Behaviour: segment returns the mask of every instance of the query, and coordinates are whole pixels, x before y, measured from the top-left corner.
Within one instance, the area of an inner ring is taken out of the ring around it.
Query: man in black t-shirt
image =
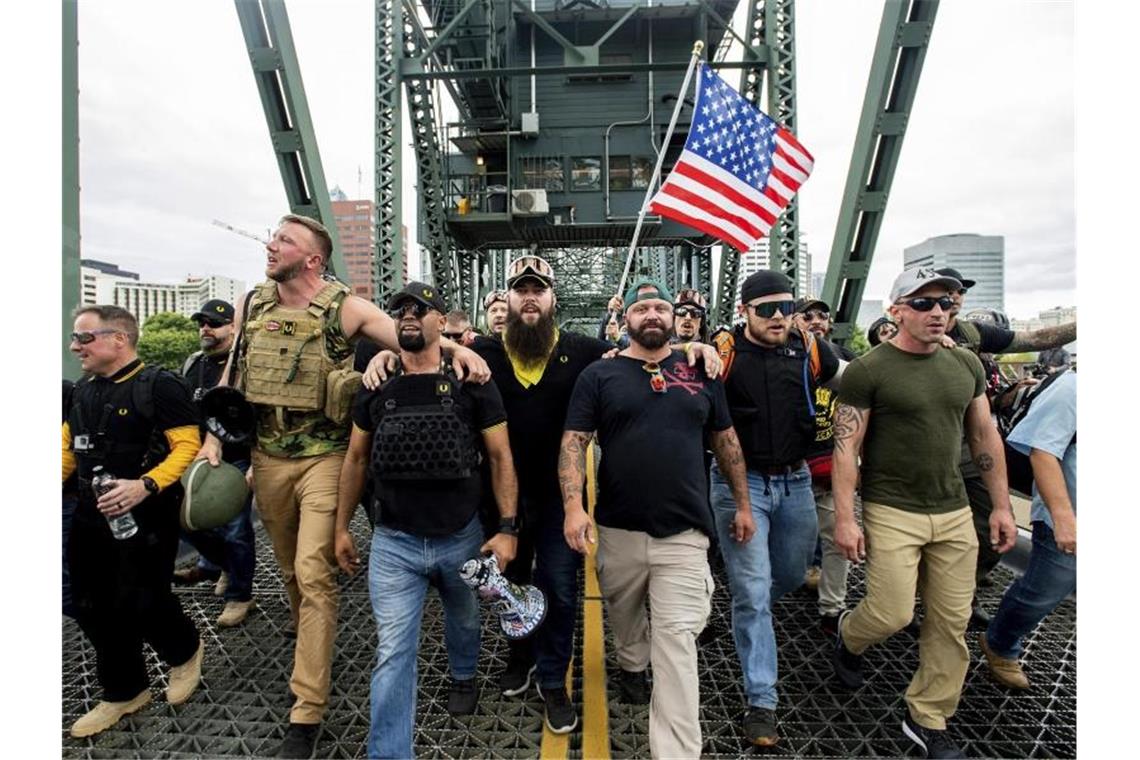
[[[755,529],[748,502],[743,455],[731,422],[722,384],[706,378],[668,348],[673,325],[671,295],[659,284],[644,279],[630,288],[624,300],[631,344],[614,359],[589,366],[578,378],[567,414],[559,462],[559,476],[565,510],[564,535],[567,545],[583,555],[594,541],[594,526],[583,505],[587,447],[596,430],[602,450],[597,508],[598,578],[614,639],[623,693],[645,692],[647,667],[652,662],[655,679],[648,719],[651,757],[698,757],[702,750],[696,639],[708,619],[713,583],[706,556],[713,528],[708,509],[702,465],[706,433],[738,506],[732,529],[734,542],[747,543]],[[653,630],[645,613],[648,600]]]
[[[244,620],[252,606],[252,590],[256,559],[251,493],[240,512],[225,525],[214,529],[197,531],[183,531],[183,538],[200,552],[199,561],[194,565],[174,572],[175,582],[194,583],[204,579],[218,579],[215,594],[223,596],[226,604],[216,623],[223,627],[234,627]],[[206,391],[219,384],[234,338],[234,306],[217,298],[206,302],[191,318],[199,327],[199,337],[202,350],[190,356],[183,368],[183,375],[190,387],[197,404]],[[250,465],[250,448],[248,444],[224,443],[222,449],[222,459],[246,473]],[[199,431],[205,437],[204,424]]]
[[[975,281],[965,278],[955,269],[948,267],[936,270],[938,274],[957,279],[962,285],[949,294],[953,302],[945,335],[962,348],[966,348],[977,355],[1038,351],[1063,346],[1076,340],[1076,322],[1032,331],[1014,331],[991,322],[958,319],[967,291],[975,285]],[[1001,555],[990,548],[988,538],[992,503],[980,472],[974,463],[967,443],[963,441],[961,450],[960,469],[965,483],[979,545],[976,575],[979,583],[986,583],[989,574],[1001,559]],[[988,625],[991,616],[975,604],[970,623],[972,628],[981,629]]]
[[[396,322],[402,371],[376,391],[361,390],[353,406],[353,427],[339,482],[335,535],[336,562],[350,575],[361,566],[349,527],[368,476],[373,482],[372,503],[367,506],[374,523],[368,574],[369,589],[378,633],[377,664],[371,678],[371,720],[367,751],[369,757],[412,757],[416,696],[416,648],[428,583],[437,587],[445,613],[445,640],[452,678],[447,708],[452,715],[473,714],[479,697],[475,677],[479,649],[481,620],[476,596],[460,577],[461,564],[482,552],[494,552],[501,570],[515,555],[517,487],[501,397],[493,384],[460,383],[444,360],[439,344],[447,307],[433,287],[413,281],[389,300],[389,311]],[[484,450],[489,460],[492,484],[502,520],[498,533],[485,544],[478,512],[482,491],[479,463]]]

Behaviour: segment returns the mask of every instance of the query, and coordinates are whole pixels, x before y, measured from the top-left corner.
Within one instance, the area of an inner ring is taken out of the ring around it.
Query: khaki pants
[[[821,570],[818,588],[818,610],[820,616],[836,616],[845,609],[847,582],[850,563],[834,543],[835,523],[835,511],[833,493],[829,490],[813,483],[813,489],[819,525],[819,538],[821,546]]]
[[[655,538],[645,533],[598,526],[597,573],[614,639],[616,659],[623,670],[642,673],[652,661],[654,679],[649,716],[650,753],[653,758],[697,758],[701,755],[702,737],[699,716],[699,686],[696,638],[705,625],[710,612],[713,582],[707,561],[708,537],[694,529],[665,538]],[[651,632],[644,605],[648,598],[653,624]]]
[[[928,729],[943,730],[947,719],[955,712],[969,664],[965,635],[971,612],[971,600],[974,592],[977,543],[970,510],[966,505],[956,511],[934,515],[914,513],[876,503],[863,502],[863,517],[867,553],[866,596],[843,622],[841,632],[845,645],[853,654],[861,654],[869,647],[885,640],[908,624],[913,615],[916,585],[926,609],[919,639],[919,667],[906,691],[906,700],[913,720]]]
[[[282,576],[297,634],[294,666],[289,685],[296,699],[290,714],[290,722],[311,724],[320,722],[327,708],[331,677],[331,662],[336,632],[338,605],[334,535],[338,481],[344,454],[337,453],[301,458],[274,457],[255,450],[251,456],[257,508],[270,539]]]

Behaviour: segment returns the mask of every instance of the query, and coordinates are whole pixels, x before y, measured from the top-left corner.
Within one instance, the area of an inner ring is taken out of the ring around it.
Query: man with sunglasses
[[[374,527],[368,564],[368,582],[378,636],[377,661],[371,680],[371,721],[367,749],[369,758],[412,758],[416,696],[416,657],[427,586],[436,586],[445,610],[445,641],[452,679],[446,707],[451,715],[470,715],[477,709],[478,689],[475,678],[480,644],[481,615],[475,594],[463,581],[459,572],[463,563],[485,551],[495,554],[501,569],[515,554],[517,537],[516,503],[517,489],[502,400],[494,384],[458,383],[438,345],[447,310],[439,293],[427,283],[409,282],[387,305],[399,327],[400,371],[376,391],[361,390],[354,401],[352,434],[340,476],[336,526],[336,557],[341,568],[351,576],[361,565],[349,526],[367,479],[372,482],[373,499],[365,506]],[[478,513],[483,489],[480,462],[484,449],[500,521],[494,537],[485,542]]]
[[[350,435],[352,402],[356,388],[351,370],[355,343],[364,336],[382,347],[398,348],[394,319],[370,302],[352,294],[345,284],[324,278],[332,252],[331,235],[321,223],[304,215],[284,215],[266,248],[266,281],[247,294],[235,316],[237,337],[222,382],[231,384],[230,367],[239,371],[236,383],[253,405],[258,419],[251,469],[259,514],[273,545],[289,601],[291,622],[297,633],[290,688],[295,697],[284,739],[276,753],[278,757],[310,757],[315,750],[321,723],[328,706],[339,594],[334,546],[337,486]],[[468,349],[445,342],[459,378],[485,382],[488,376],[485,362]],[[209,433],[198,456],[216,465],[221,459],[221,442]]]
[[[446,322],[441,336],[459,345],[469,346],[475,335],[466,311],[457,309],[448,312],[446,316]]]
[[[175,582],[190,584],[211,578],[218,580],[214,593],[225,599],[225,606],[216,623],[222,627],[234,627],[243,622],[252,606],[252,590],[256,562],[255,537],[252,521],[252,493],[241,510],[227,525],[209,530],[183,532],[183,538],[200,552],[197,563],[174,573]],[[182,374],[192,389],[194,400],[198,403],[204,393],[217,385],[222,376],[234,338],[233,320],[235,308],[228,301],[213,299],[203,304],[190,318],[198,324],[201,350],[191,355],[183,366]],[[248,444],[223,444],[222,459],[246,473],[250,465],[250,448]]]
[[[138,325],[134,315],[119,306],[91,305],[76,309],[70,350],[77,356],[85,376],[76,383],[62,429],[63,482],[77,472],[78,501],[70,527],[68,559],[74,617],[93,646],[102,701],[71,725],[71,736],[86,737],[101,733],[151,701],[150,682],[143,644],[148,642],[163,662],[171,666],[166,698],[172,706],[187,701],[200,682],[204,642],[171,589],[170,581],[178,545],[178,506],[182,496],[179,480],[199,446],[198,416],[187,388],[176,375],[163,369],[144,365],[137,355]],[[138,531],[121,539],[113,535],[107,520],[128,514],[134,519]],[[116,478],[110,490],[96,495],[92,483],[97,466]]]
[[[1076,322],[1032,331],[1013,331],[992,321],[959,319],[965,296],[976,283],[963,277],[955,268],[936,269],[939,274],[957,279],[961,284],[948,295],[953,302],[948,315],[946,336],[959,347],[967,349],[977,355],[1039,351],[1062,346],[1076,340]],[[979,583],[987,583],[989,575],[1000,561],[1000,554],[990,549],[986,539],[992,506],[983,478],[974,463],[967,443],[962,441],[960,458],[960,471],[966,487],[979,544],[976,574]],[[975,600],[970,623],[974,629],[983,629],[990,623],[990,615],[977,605]],[[997,389],[989,388],[991,398]]]
[[[680,342],[695,341],[708,342],[709,330],[707,315],[707,301],[701,293],[693,289],[686,288],[678,291],[673,305],[675,341]]]
[[[986,539],[997,552],[1006,552],[1016,543],[1017,531],[1010,504],[1002,443],[990,415],[981,363],[971,352],[944,349],[941,344],[959,281],[929,268],[903,270],[892,287],[890,315],[900,329],[896,336],[850,364],[843,377],[834,424],[833,482],[836,516],[835,543],[851,562],[867,561],[867,594],[854,609],[840,614],[833,663],[837,678],[846,689],[862,686],[862,653],[905,627],[912,620],[916,588],[927,608],[919,639],[919,667],[907,689],[902,731],[930,757],[965,757],[946,732],[946,721],[956,711],[969,662],[965,636],[975,584],[977,542],[966,492],[957,466],[960,442],[964,433],[994,505]],[[855,521],[854,498],[858,479],[863,503],[863,531]]]
[[[508,309],[507,302],[507,294],[505,290],[495,290],[485,296],[483,302],[485,327],[490,337],[500,338],[506,323]]]
[[[831,486],[831,470],[833,419],[836,396],[833,388],[822,386],[815,390],[815,436],[807,457],[809,468],[812,473],[812,485],[819,526],[819,537],[812,565],[805,578],[805,584],[818,591],[818,608],[821,630],[833,636],[838,615],[845,607],[847,579],[850,564],[834,544],[834,529],[835,517]],[[830,309],[827,303],[819,299],[801,298],[797,303],[796,315],[801,327],[814,335],[822,347],[832,351],[845,362],[853,361],[857,356],[844,346],[831,342],[828,338],[831,332]]]
[[[711,501],[733,601],[732,627],[742,668],[747,707],[742,721],[745,737],[756,746],[777,744],[777,648],[771,613],[772,605],[786,593],[801,586],[816,545],[818,523],[807,456],[815,442],[816,390],[839,374],[842,363],[832,351],[822,347],[812,334],[791,326],[795,305],[790,279],[778,271],[761,270],[743,281],[738,311],[746,323],[712,336],[725,364],[723,379],[733,423],[745,456],[750,505],[757,537],[745,545],[731,540],[736,508],[729,482],[716,462],[710,467]]]

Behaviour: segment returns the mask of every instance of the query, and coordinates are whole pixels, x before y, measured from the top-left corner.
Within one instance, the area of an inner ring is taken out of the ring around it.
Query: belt
[[[757,472],[771,476],[785,474],[791,474],[797,471],[805,465],[805,459],[797,460],[799,461],[784,465],[775,465],[766,467],[754,468]]]

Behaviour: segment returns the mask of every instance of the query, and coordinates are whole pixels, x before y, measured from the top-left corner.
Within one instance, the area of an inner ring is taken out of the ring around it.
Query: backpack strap
[[[181,373],[185,378],[189,373],[194,364],[200,357],[204,355],[204,351],[200,350],[189,355],[184,363],[182,367]]]
[[[735,338],[731,329],[723,329],[716,332],[711,338],[712,344],[717,351],[722,363],[722,370],[720,378],[723,382],[727,377],[735,357]]]
[[[132,385],[132,397],[134,405],[148,422],[153,422],[155,416],[154,387],[159,374],[163,371],[161,367],[147,365],[140,370]]]
[[[979,329],[973,322],[966,320],[958,320],[959,332],[961,336],[960,346],[967,348],[975,353],[980,353],[981,337],[981,333]]]
[[[339,305],[350,292],[347,286],[337,281],[327,283],[313,296],[307,309],[310,314],[316,317],[321,317],[332,308],[334,303]]]

